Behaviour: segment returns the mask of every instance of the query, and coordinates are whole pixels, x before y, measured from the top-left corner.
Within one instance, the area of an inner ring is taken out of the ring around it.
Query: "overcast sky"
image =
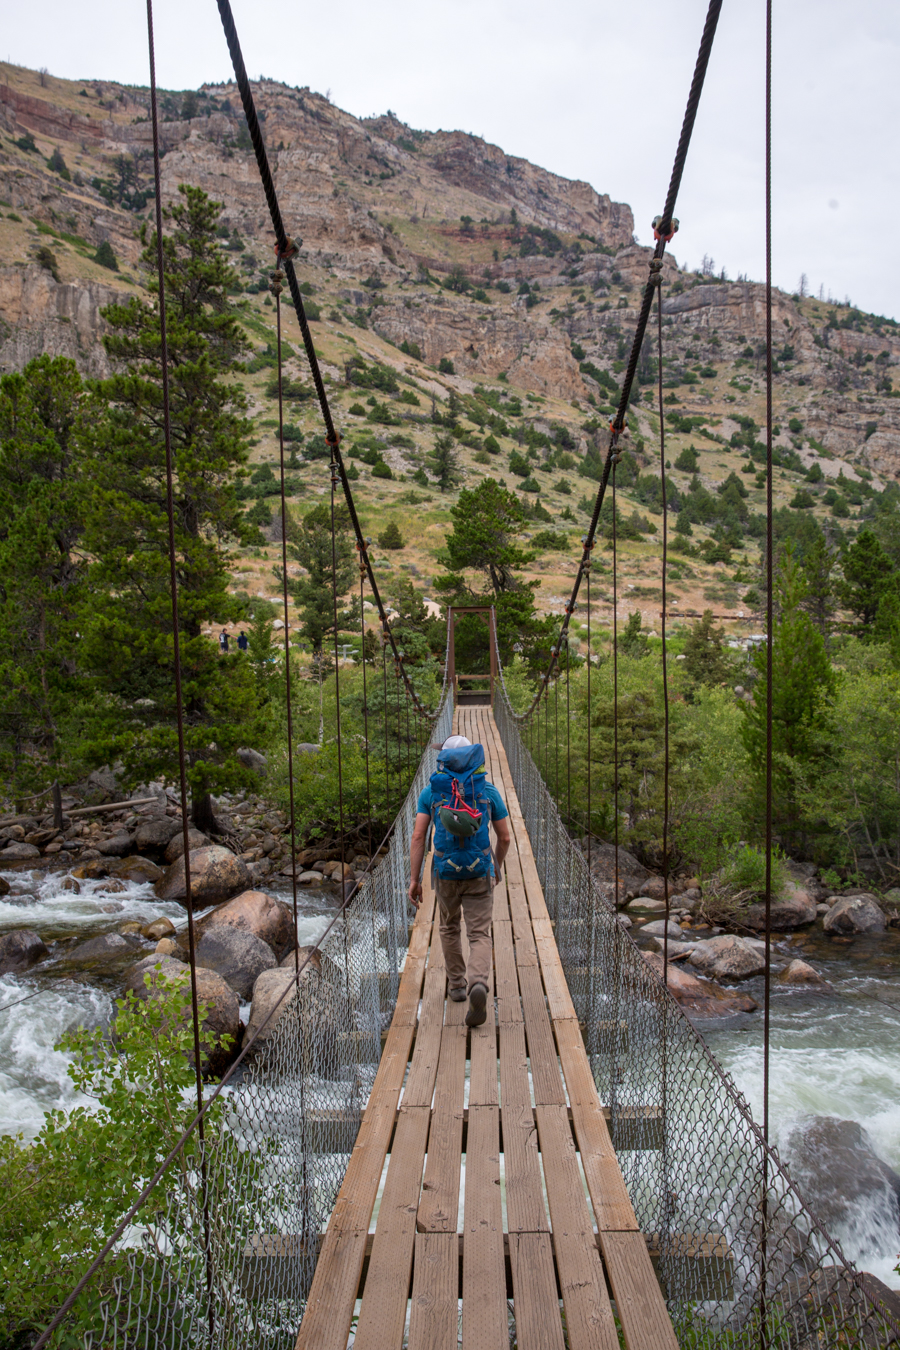
[[[286,7],[268,0],[232,0],[248,71],[330,93],[336,104],[360,116],[392,110],[413,128],[467,130],[566,177],[582,179],[633,208],[639,242],[651,240],[650,221],[662,206],[706,8],[705,0],[682,0],[666,5],[577,0],[459,0],[441,6],[410,0],[341,0]],[[893,0],[775,0],[774,207],[774,282],[793,291],[805,272],[812,290],[900,319],[900,273],[892,240],[900,212],[900,184],[895,151],[900,110],[900,6]],[[763,278],[764,0],[725,0],[678,207],[682,228],[671,248],[680,262],[696,267],[707,254],[732,277]],[[3,57],[68,78],[103,78],[147,84],[145,6],[116,0],[43,0],[43,4],[6,7]],[[161,86],[181,90],[230,77],[231,70],[214,0],[156,0],[157,74]]]

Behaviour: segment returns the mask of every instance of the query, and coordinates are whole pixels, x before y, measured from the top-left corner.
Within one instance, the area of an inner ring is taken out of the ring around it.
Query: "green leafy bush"
[[[143,1180],[151,1176],[192,1118],[194,1073],[189,1060],[192,1044],[189,992],[184,983],[158,975],[157,996],[141,1000],[131,993],[117,1002],[115,1043],[104,1029],[80,1030],[65,1037],[57,1049],[74,1054],[68,1072],[77,1090],[93,1098],[95,1105],[47,1113],[39,1134],[28,1144],[21,1136],[0,1138],[0,1274],[5,1292],[0,1307],[0,1338],[6,1344],[34,1334],[48,1319],[108,1239],[134,1199]],[[80,1296],[65,1322],[66,1345],[105,1340],[100,1296],[113,1292],[116,1278],[127,1274],[128,1251],[119,1249],[108,1258],[98,1278]],[[170,1231],[168,1192],[182,1184],[189,1197],[191,1169],[197,1166],[197,1135],[190,1137],[167,1186],[159,1186],[142,1210],[142,1222],[154,1226],[163,1250],[178,1236]],[[171,1279],[172,1269],[160,1267],[156,1278],[149,1263],[149,1287],[144,1287],[145,1316],[161,1291],[151,1287]],[[215,1168],[233,1164],[239,1151],[224,1132],[216,1141]],[[207,1138],[218,1134],[224,1101],[213,1105],[207,1118]],[[180,1226],[196,1219],[189,1201],[179,1214]],[[139,1318],[141,1295],[136,1293],[132,1316]],[[200,1196],[195,1193],[193,1207],[200,1210]],[[201,1021],[211,1009],[201,1004]]]
[[[443,357],[439,359],[438,370],[441,373],[451,375],[455,374],[454,362],[449,357]]]
[[[93,257],[94,262],[112,271],[118,271],[119,267],[117,259],[113,249],[108,240],[105,240],[100,243]]]
[[[394,475],[389,465],[383,460],[378,460],[372,467],[372,476],[376,478],[385,479],[393,479]]]
[[[720,877],[723,882],[738,891],[748,891],[757,896],[765,895],[766,867],[765,853],[763,849],[744,843],[735,845],[729,854],[726,862],[720,873]],[[782,854],[777,848],[773,850],[771,883],[773,896],[781,894],[787,881]]]

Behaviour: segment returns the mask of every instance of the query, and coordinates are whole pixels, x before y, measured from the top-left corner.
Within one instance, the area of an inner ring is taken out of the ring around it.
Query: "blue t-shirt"
[[[494,785],[484,780],[483,784],[478,784],[478,791],[484,793],[488,800],[490,807],[491,819],[495,821],[505,819],[509,813],[499,792]],[[432,809],[432,790],[430,784],[420,793],[417,804],[417,812],[431,815]]]

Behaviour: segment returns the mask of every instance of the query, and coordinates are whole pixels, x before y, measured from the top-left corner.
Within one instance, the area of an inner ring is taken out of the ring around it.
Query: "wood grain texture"
[[[408,1350],[456,1350],[458,1343],[458,1275],[459,1261],[457,1233],[418,1233],[415,1242],[415,1268],[410,1313]]]
[[[573,1140],[565,1107],[540,1105],[535,1108],[552,1228],[554,1252],[565,1311],[569,1350],[618,1350],[618,1340],[599,1255],[595,1245],[591,1214],[585,1198]]]
[[[601,1232],[599,1239],[606,1269],[625,1337],[627,1350],[678,1350],[678,1345],[651,1262],[644,1236],[638,1232]]]
[[[416,1217],[431,1113],[427,1107],[401,1108],[381,1201],[354,1344],[358,1350],[381,1350],[385,1346],[401,1346],[405,1326],[416,1229]]]
[[[357,1232],[340,1232],[329,1229],[324,1238],[296,1344],[296,1350],[346,1350],[350,1328],[366,1247],[367,1235],[365,1229]]]
[[[465,1027],[445,1026],[442,1035],[441,1051],[434,1097],[434,1107],[423,1186],[418,1210],[417,1225],[420,1232],[457,1232],[462,1151],[463,1111],[467,1038]]]
[[[496,1350],[504,1345],[507,1332],[505,1259],[500,1182],[499,1112],[496,1106],[470,1106],[467,1138],[463,1264],[463,1344],[467,1350]]]
[[[516,1343],[519,1350],[564,1350],[565,1346],[550,1236],[545,1233],[510,1233],[509,1246],[514,1296],[514,1307],[516,1326]]]

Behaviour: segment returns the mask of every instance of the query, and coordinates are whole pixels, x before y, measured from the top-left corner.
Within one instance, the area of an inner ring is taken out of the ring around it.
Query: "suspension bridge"
[[[286,541],[280,299],[285,283],[295,308],[331,454],[331,510],[341,493],[357,540],[361,595],[368,584],[383,627],[385,703],[389,654],[398,701],[396,736],[422,753],[387,839],[313,951],[294,959],[294,977],[218,1085],[204,1084],[194,948],[172,486],[177,470],[170,437],[158,122],[151,0],[147,0],[173,622],[196,1087],[195,1115],[138,1192],[31,1347],[80,1343],[106,1350],[247,1346],[267,1350],[354,1350],[549,1348],[759,1350],[890,1346],[900,1333],[875,1281],[854,1269],[802,1200],[768,1139],[768,1110],[760,1127],[665,985],[646,964],[570,836],[529,746],[566,652],[568,623],[583,583],[590,607],[591,552],[607,487],[613,494],[632,382],[655,298],[662,353],[661,268],[721,4],[710,1],[663,213],[653,222],[656,243],[592,518],[565,616],[530,708],[518,715],[509,703],[490,609],[490,670],[484,676],[455,670],[452,613],[439,707],[421,706],[384,608],[353,499],[293,263],[300,247],[285,229],[229,1],[218,3],[275,236],[282,535]],[[493,968],[486,1023],[466,1029],[463,1005],[446,1000],[446,974],[427,864],[424,900],[411,926],[407,906],[411,836],[417,800],[452,729],[483,745],[488,771],[509,804],[513,843],[493,895]],[[768,262],[768,564],[772,568],[771,266]],[[287,560],[283,553],[289,780],[293,784]],[[662,360],[659,360],[660,471],[666,500]],[[344,835],[339,689],[336,701],[340,834]],[[770,152],[771,10],[769,2],[766,151]],[[767,1098],[770,931],[767,925],[765,1102]],[[295,920],[297,867],[292,798],[291,823]],[[665,663],[665,509],[662,632]],[[668,922],[667,840],[663,831],[663,858]],[[769,771],[771,775],[771,670],[769,666]]]

